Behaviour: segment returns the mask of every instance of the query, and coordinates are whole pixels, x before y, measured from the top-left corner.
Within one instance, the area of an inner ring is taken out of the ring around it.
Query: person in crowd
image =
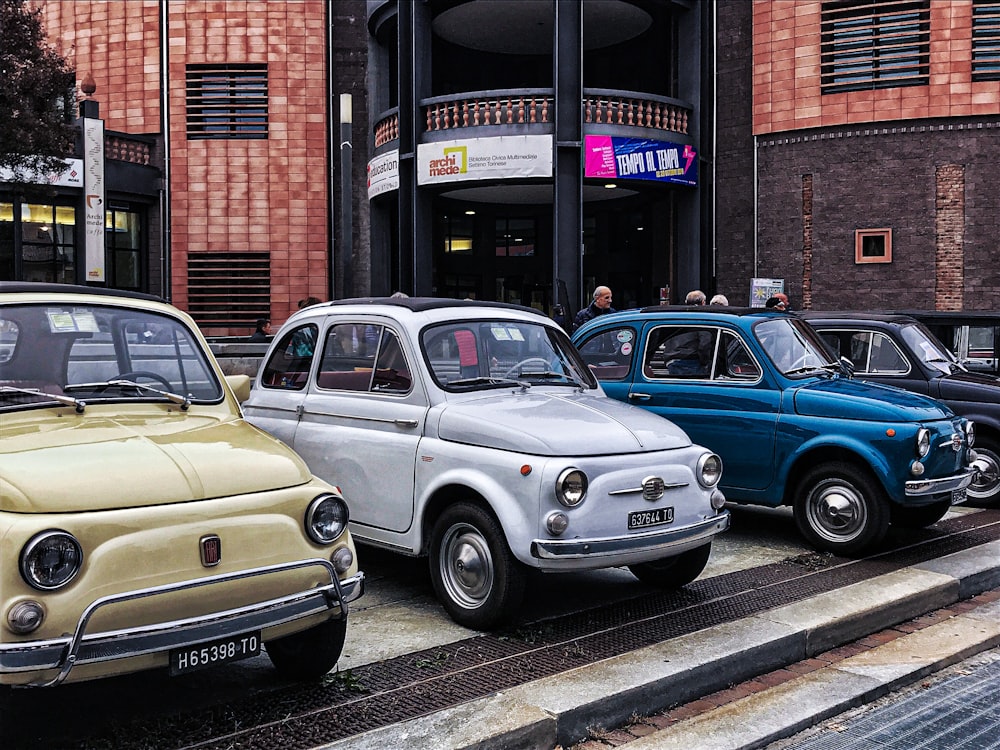
[[[309,296],[299,300],[297,304],[298,308],[301,309],[320,303],[321,301],[320,299],[314,296]]]
[[[554,322],[555,322],[568,333],[570,329],[570,322],[564,308],[561,304],[555,304],[552,308],[552,312],[551,316]]]
[[[271,320],[264,318],[256,320],[256,329],[250,336],[248,340],[251,342],[266,342],[270,340],[271,332]]]
[[[691,291],[686,295],[685,302],[686,305],[692,305],[701,306],[706,305],[707,297],[703,291],[695,289]]]
[[[617,311],[611,306],[612,300],[612,292],[610,288],[606,286],[598,286],[593,293],[593,300],[591,304],[579,311],[574,320],[574,330],[591,320],[603,314],[612,313]]]
[[[725,295],[721,294],[715,294],[711,299],[709,303],[711,305],[726,306],[730,305],[728,299]]]

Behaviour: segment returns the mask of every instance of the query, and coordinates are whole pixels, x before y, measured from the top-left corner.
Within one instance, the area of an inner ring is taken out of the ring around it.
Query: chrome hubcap
[[[441,551],[440,569],[442,581],[451,599],[463,607],[471,609],[480,606],[491,593],[493,582],[493,560],[486,540],[478,530],[467,524],[456,524],[449,529],[445,536]]]
[[[831,481],[821,485],[814,490],[808,505],[809,522],[818,535],[829,541],[840,543],[849,541],[862,533],[868,520],[867,507],[863,496],[850,486],[837,481]]]

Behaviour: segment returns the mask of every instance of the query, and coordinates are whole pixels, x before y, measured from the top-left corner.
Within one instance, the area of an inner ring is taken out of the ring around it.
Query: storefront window
[[[0,202],[0,280],[14,280],[14,238],[13,203]]]
[[[473,215],[460,214],[456,216],[442,216],[442,225],[445,253],[452,255],[471,255],[473,251],[473,230],[474,224]]]
[[[21,205],[21,280],[57,283],[75,283],[75,211],[73,207],[26,203]]]
[[[535,246],[536,228],[534,219],[518,219],[502,217],[496,220],[496,255],[514,257],[533,256],[535,252]]]

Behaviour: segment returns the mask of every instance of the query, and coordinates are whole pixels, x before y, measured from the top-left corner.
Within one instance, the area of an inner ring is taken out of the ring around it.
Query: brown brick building
[[[988,0],[721,0],[717,6],[718,46],[717,287],[732,300],[746,302],[750,277],[783,278],[796,306],[821,309],[854,308],[996,309],[1000,300],[1000,266],[997,259],[1000,134],[1000,3]]]

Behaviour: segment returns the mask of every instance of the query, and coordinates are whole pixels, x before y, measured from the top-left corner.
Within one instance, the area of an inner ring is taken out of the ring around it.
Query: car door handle
[[[649,394],[641,393],[634,392],[629,394],[628,398],[636,400],[642,400],[644,401],[649,400],[653,397]]]
[[[418,421],[414,419],[393,419],[394,424],[401,427],[410,428],[414,428],[418,426]]]

